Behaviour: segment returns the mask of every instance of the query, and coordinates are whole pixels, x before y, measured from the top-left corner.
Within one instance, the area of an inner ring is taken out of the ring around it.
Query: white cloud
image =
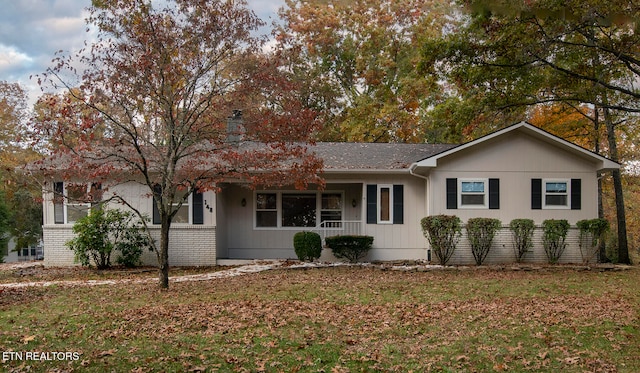
[[[14,47],[0,44],[0,76],[12,75],[16,72],[25,68],[29,68],[33,63],[33,58],[32,58],[26,54],[21,52]]]
[[[96,35],[86,32],[85,18],[87,14],[86,7],[91,6],[91,0],[14,0],[4,2],[0,16],[0,79],[12,82],[18,82],[28,90],[32,102],[42,93],[34,80],[30,80],[29,76],[43,73],[50,65],[56,51],[63,50],[64,54],[73,53],[84,47],[85,40],[92,40]],[[277,18],[277,10],[285,4],[284,0],[247,0],[248,7],[268,24],[259,33],[268,34],[271,22]],[[268,44],[266,48],[272,47]]]

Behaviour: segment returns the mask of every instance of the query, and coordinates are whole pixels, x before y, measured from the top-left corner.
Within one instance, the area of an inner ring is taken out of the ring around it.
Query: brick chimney
[[[233,114],[227,118],[227,142],[237,146],[242,139],[244,130],[242,123],[242,110],[233,110]]]

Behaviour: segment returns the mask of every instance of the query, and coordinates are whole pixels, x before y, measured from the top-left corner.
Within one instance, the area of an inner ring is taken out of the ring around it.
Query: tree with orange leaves
[[[159,287],[168,288],[168,267],[169,236],[172,220],[192,192],[216,189],[222,181],[243,180],[251,184],[294,184],[299,187],[321,182],[317,174],[321,163],[307,152],[305,144],[318,127],[314,112],[305,108],[288,93],[294,88],[281,74],[278,64],[260,53],[261,41],[252,34],[262,23],[243,1],[174,0],[161,2],[142,0],[94,1],[87,21],[98,33],[97,41],[75,56],[57,55],[55,66],[39,78],[43,85],[66,88],[67,98],[51,100],[50,114],[35,122],[36,136],[46,135],[55,144],[52,157],[48,160],[52,176],[101,182],[104,189],[116,183],[132,180],[145,185],[155,200],[161,223],[161,240],[154,248],[158,257]],[[225,125],[227,118],[236,108],[242,110],[244,123],[243,142],[254,141],[255,146],[244,147],[231,140]],[[75,72],[77,65],[86,68],[79,77]],[[63,159],[66,167],[58,167]],[[119,201],[128,204],[122,196]]]
[[[424,141],[423,116],[431,98],[440,92],[434,80],[419,73],[417,67],[420,60],[420,47],[426,38],[437,35],[446,19],[449,2],[437,0],[405,0],[401,1],[383,0],[315,0],[311,1],[287,0],[286,5],[280,12],[282,23],[275,31],[277,43],[274,50],[287,64],[287,71],[302,84],[298,93],[308,107],[316,108],[321,112],[326,125],[321,136],[325,140],[375,142],[409,142]]]

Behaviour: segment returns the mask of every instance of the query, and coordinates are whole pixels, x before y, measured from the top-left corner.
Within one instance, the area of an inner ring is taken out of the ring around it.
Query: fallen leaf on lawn
[[[580,357],[569,357],[564,359],[565,364],[572,365],[579,363]]]
[[[22,338],[22,342],[25,344],[27,344],[27,343],[35,340],[36,336],[34,335],[30,336],[26,336]]]
[[[108,350],[100,352],[98,356],[100,357],[113,356],[117,350],[115,349],[112,349]]]

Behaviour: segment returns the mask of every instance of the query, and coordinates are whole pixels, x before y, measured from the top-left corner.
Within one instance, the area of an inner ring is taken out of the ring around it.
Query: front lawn
[[[158,290],[155,283],[90,286],[0,289],[0,344],[4,359],[2,371],[83,371],[105,372],[189,371],[292,372],[459,371],[640,372],[640,268],[618,271],[581,271],[560,267],[543,268],[531,272],[493,269],[441,270],[425,272],[407,272],[355,267],[314,269],[284,269],[208,281],[173,283],[168,291]]]

